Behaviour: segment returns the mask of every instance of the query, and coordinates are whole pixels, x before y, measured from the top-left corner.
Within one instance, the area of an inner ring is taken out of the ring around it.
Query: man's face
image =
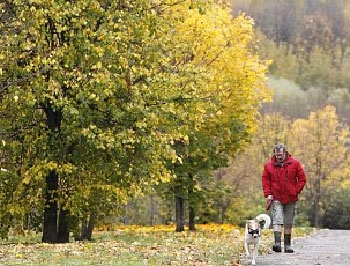
[[[275,151],[275,155],[277,162],[281,163],[284,162],[285,158],[285,153],[284,149],[276,149]]]
[[[282,163],[283,163],[285,158],[286,158],[286,153],[283,151],[279,151],[281,152],[277,152],[275,153],[277,162]]]

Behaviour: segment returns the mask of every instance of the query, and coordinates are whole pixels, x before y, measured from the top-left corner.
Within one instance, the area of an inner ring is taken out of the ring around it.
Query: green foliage
[[[335,188],[337,193],[331,193],[329,199],[329,203],[330,203],[323,216],[324,222],[327,228],[334,229],[349,229],[350,227],[348,224],[350,207],[349,200],[349,187],[345,188]]]
[[[1,155],[5,166],[13,175],[11,185],[1,182],[3,190],[16,196],[17,202],[13,204],[11,196],[5,195],[3,200],[10,202],[3,215],[28,215],[35,211],[41,213],[45,206],[45,193],[49,194],[62,210],[68,210],[71,216],[84,217],[96,212],[103,216],[117,214],[128,198],[148,189],[153,185],[172,180],[187,188],[192,186],[195,193],[197,180],[208,177],[210,170],[226,164],[228,160],[250,137],[254,129],[261,101],[268,100],[270,93],[265,84],[267,65],[252,51],[253,39],[252,21],[243,15],[233,20],[229,8],[212,3],[205,4],[187,1],[175,4],[170,1],[155,1],[117,2],[80,0],[76,2],[39,0],[35,1],[19,0],[2,4],[6,14],[1,21],[0,59],[1,83],[1,137],[4,148]],[[47,191],[47,175],[58,176],[58,191]],[[194,179],[183,185],[181,178],[187,178],[189,171]]]
[[[173,147],[177,152],[179,162],[171,162],[168,167],[173,170],[175,174],[167,187],[161,186],[159,190],[166,197],[172,197],[173,193],[188,201],[190,206],[195,207],[208,196],[204,191],[208,192],[212,189],[210,177],[211,171],[227,165],[229,161],[236,152],[249,141],[252,133],[255,129],[258,110],[262,101],[270,100],[270,91],[265,85],[268,62],[261,61],[257,54],[253,51],[254,41],[252,21],[243,15],[233,19],[228,8],[223,8],[214,4],[196,7],[189,0],[175,6],[169,14],[169,20],[179,20],[174,29],[176,37],[175,41],[181,49],[174,52],[174,60],[176,60],[179,71],[191,65],[200,75],[196,81],[196,90],[201,90],[199,98],[193,97],[194,89],[190,84],[182,83],[182,93],[190,89],[189,94],[184,96],[188,100],[183,105],[185,118],[176,120],[176,126],[182,126],[185,130],[185,136],[175,142]],[[191,115],[195,115],[197,119],[192,119]],[[180,19],[177,14],[183,14]],[[180,46],[183,42],[188,45]]]
[[[232,200],[232,202],[226,212],[226,219],[228,223],[236,224],[241,226],[245,226],[245,221],[247,220],[254,219],[257,215],[262,213],[266,213],[265,206],[265,200],[259,195],[259,197],[255,196],[251,196],[250,198],[242,197],[238,197]]]
[[[78,215],[92,207],[103,210],[108,213],[124,202],[127,196],[138,192],[145,184],[169,179],[169,175],[162,162],[167,158],[177,159],[168,142],[179,135],[177,129],[162,130],[170,114],[175,117],[183,113],[182,109],[175,109],[173,93],[176,95],[176,83],[172,82],[175,78],[180,80],[187,72],[176,74],[168,72],[171,68],[169,54],[165,53],[170,40],[164,34],[168,26],[148,3],[141,1],[132,6],[124,7],[107,2],[103,4],[96,1],[77,1],[73,3],[64,1],[39,1],[35,2],[18,1],[7,7],[14,13],[1,25],[4,29],[0,54],[3,78],[8,81],[1,91],[2,108],[1,135],[4,141],[6,164],[12,173],[16,172],[18,181],[24,179],[15,189],[26,193],[27,201],[22,197],[17,206],[29,208],[39,202],[39,209],[43,208],[42,193],[45,187],[45,177],[50,170],[58,173],[60,181],[59,205],[69,209],[73,215]],[[156,24],[159,29],[155,31]]]
[[[296,214],[295,217],[294,226],[297,227],[310,227],[311,224],[310,219],[308,216],[308,212],[309,214],[310,212],[311,211],[306,208],[304,208],[301,212]]]
[[[318,87],[313,87],[306,90],[301,89],[299,85],[293,81],[282,78],[279,78],[275,76],[269,76],[269,86],[274,90],[274,96],[273,103],[268,103],[264,104],[261,112],[265,114],[273,112],[278,112],[287,117],[295,119],[300,118],[307,118],[310,111],[322,108],[326,105],[331,105],[336,107],[336,111],[341,122],[348,124],[349,120],[347,115],[350,110],[347,103],[350,98],[350,91],[346,88],[340,88],[329,90],[324,90]]]
[[[301,115],[304,119],[310,111],[322,108],[328,104],[336,106],[338,115],[342,121],[348,124],[349,88],[349,71],[347,71],[350,59],[347,51],[349,47],[349,4],[345,1],[341,2],[327,1],[311,1],[307,0],[297,1],[282,0],[277,1],[232,1],[234,15],[240,12],[250,15],[254,19],[259,40],[259,51],[262,58],[272,60],[269,70],[270,75],[290,80],[297,83],[301,89],[307,92],[306,98],[302,100],[303,106],[297,101],[295,107],[287,116]],[[281,105],[281,110],[284,111],[285,98],[280,102],[277,98],[275,103]],[[341,91],[343,98],[334,97]]]
[[[312,98],[309,93],[302,90],[300,88],[297,84],[289,80],[272,76],[269,79],[269,86],[274,90],[274,96],[273,103],[265,103],[262,109],[262,113],[267,114],[275,112],[280,113],[284,116],[292,118],[298,118],[306,116],[310,108]]]

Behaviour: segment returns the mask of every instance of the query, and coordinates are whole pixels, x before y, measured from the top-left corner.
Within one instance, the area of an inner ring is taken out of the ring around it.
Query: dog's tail
[[[262,230],[263,229],[267,229],[269,228],[271,223],[271,219],[269,215],[267,214],[260,214],[254,218],[260,223],[263,222]]]

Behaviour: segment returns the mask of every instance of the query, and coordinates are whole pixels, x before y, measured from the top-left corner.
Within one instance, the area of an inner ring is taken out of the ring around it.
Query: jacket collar
[[[276,157],[274,156],[271,158],[272,162],[273,165],[276,166],[280,166],[282,167],[284,165],[290,164],[292,163],[292,159],[291,155],[287,152],[286,157],[283,163],[281,163],[277,162]]]

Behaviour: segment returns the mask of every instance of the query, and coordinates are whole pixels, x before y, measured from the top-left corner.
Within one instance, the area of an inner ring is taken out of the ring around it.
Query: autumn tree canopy
[[[9,171],[0,175],[1,205],[0,219],[3,224],[36,213],[44,213],[43,242],[67,242],[74,218],[97,221],[98,216],[114,214],[128,197],[155,184],[168,181],[177,176],[169,164],[181,164],[190,156],[200,156],[202,160],[212,160],[220,153],[227,156],[240,147],[253,131],[260,101],[269,98],[269,91],[265,86],[266,63],[260,61],[253,51],[252,21],[242,15],[233,21],[227,7],[186,1],[177,4],[167,0],[151,1],[75,1],[21,0],[2,3],[0,51],[0,70],[1,74],[0,107],[2,148],[1,152],[2,164]],[[179,153],[175,145],[178,140],[184,141],[191,153]],[[209,153],[204,144],[198,145],[198,141],[218,146]]]
[[[192,92],[183,97],[187,99],[186,108],[183,114],[187,116],[179,124],[186,128],[186,139],[180,140],[174,145],[182,161],[171,165],[175,174],[166,191],[171,191],[168,195],[174,193],[180,209],[184,205],[181,201],[188,200],[190,211],[189,218],[190,228],[194,230],[193,223],[195,205],[202,200],[203,186],[211,182],[208,178],[213,175],[210,171],[225,166],[238,150],[248,142],[256,128],[256,121],[258,117],[258,110],[262,102],[270,99],[271,92],[266,85],[266,75],[268,63],[260,60],[254,45],[253,22],[250,18],[243,15],[233,18],[229,7],[197,3],[185,2],[170,9],[168,20],[176,21],[174,30],[176,47],[181,47],[180,44],[187,44],[175,53],[176,65],[180,71],[189,64],[200,70],[201,76],[196,79],[197,86],[191,88],[191,84],[182,83],[182,91],[187,93],[188,89]],[[197,98],[191,96],[195,91],[201,90]],[[183,230],[183,225],[177,224],[178,230]],[[181,222],[184,218],[177,217],[177,222]],[[191,115],[195,115],[198,119],[191,119]]]

